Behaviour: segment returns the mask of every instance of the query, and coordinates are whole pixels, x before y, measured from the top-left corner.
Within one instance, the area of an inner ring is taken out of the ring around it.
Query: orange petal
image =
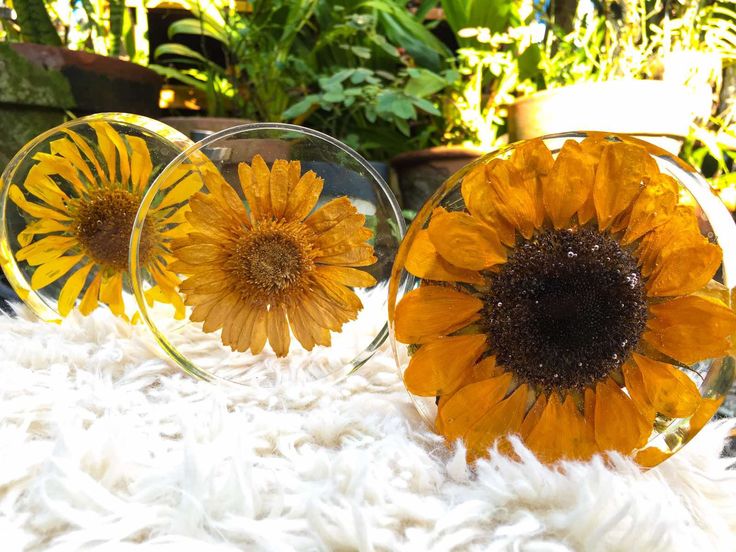
[[[695,383],[682,372],[672,365],[656,361],[635,353],[633,357],[641,372],[643,382],[650,402],[655,410],[669,417],[677,418],[690,416],[695,412],[701,401],[701,396]]]
[[[266,308],[256,310],[250,342],[250,349],[253,354],[258,354],[264,349],[268,334],[268,317]]]
[[[678,183],[671,177],[664,174],[658,174],[653,176],[634,202],[632,208],[628,226],[621,242],[626,245],[636,240],[669,220],[675,212],[678,199]]]
[[[658,465],[671,456],[672,452],[665,452],[655,446],[652,446],[639,451],[635,457],[635,461],[641,466],[646,467],[653,467]]]
[[[259,155],[255,155],[252,160],[251,166],[252,172],[252,181],[253,187],[252,189],[261,218],[269,218],[273,216],[273,212],[271,206],[270,192],[271,180],[270,172],[263,158]]]
[[[462,382],[464,376],[476,360],[487,348],[486,338],[484,334],[475,334],[441,338],[435,341],[423,345],[414,353],[404,374],[404,382],[410,392],[420,396],[433,396],[442,395],[454,392]]]
[[[287,220],[303,220],[315,207],[322,191],[324,183],[323,179],[319,177],[312,171],[307,171],[290,190],[287,204],[284,215]],[[290,167],[293,180],[294,169]],[[342,201],[348,198],[338,198]]]
[[[357,211],[348,198],[343,196],[332,200],[324,204],[304,221],[317,235],[324,233],[332,228],[345,218],[352,215],[357,214]]]
[[[547,399],[545,395],[540,393],[537,396],[531,408],[524,418],[524,419],[520,428],[519,433],[523,440],[526,441],[531,433],[538,423],[545,408],[547,403]]]
[[[483,456],[487,453],[489,447],[499,438],[514,433],[519,433],[526,409],[528,393],[528,388],[526,384],[522,384],[507,398],[490,407],[487,411],[464,435],[464,440],[468,449],[468,455],[471,459]]]
[[[736,332],[736,313],[718,301],[713,299],[691,295],[673,299],[667,302],[650,306],[647,328],[643,336],[646,341],[658,350],[675,359],[688,365],[700,360],[724,356],[733,347],[733,337]]]
[[[482,418],[489,410],[493,406],[502,400],[507,392],[513,376],[509,372],[498,377],[485,380],[462,387],[444,402],[438,413],[442,420],[441,425],[443,429],[442,433],[449,441],[464,436],[476,422]]]
[[[325,250],[338,244],[346,242],[355,242],[361,238],[360,233],[365,223],[365,216],[360,214],[353,214],[344,218],[334,226],[317,237],[314,242],[315,246],[321,250]]]
[[[545,210],[555,228],[560,229],[569,225],[571,217],[583,207],[591,195],[595,178],[595,166],[579,143],[573,140],[567,140],[560,151],[543,188],[543,198]]]
[[[241,329],[245,324],[250,313],[253,309],[252,305],[246,301],[240,301],[224,322],[220,337],[223,345],[230,346],[234,351],[237,344],[237,340],[240,334]]]
[[[652,426],[640,413],[632,400],[623,393],[616,383],[607,378],[597,384],[595,390],[594,425],[596,443],[601,450],[615,450],[624,454],[630,454],[635,448],[644,444],[652,431]]]
[[[693,209],[687,206],[678,205],[673,214],[667,221],[643,237],[637,251],[642,274],[647,277],[654,272],[657,267],[657,261],[666,251],[683,247],[690,244],[702,242],[703,238],[698,227],[697,220]]]
[[[396,308],[395,319],[395,328],[396,337],[400,342],[420,344],[451,333],[464,327],[478,318],[478,313],[483,307],[482,301],[465,293],[441,286],[423,286],[410,292],[403,297]]]
[[[493,230],[468,214],[459,212],[445,212],[432,217],[428,229],[429,236],[438,253],[451,264],[457,267],[470,270],[483,270],[505,262],[507,257],[506,250],[502,245],[500,240]]]
[[[626,388],[631,398],[641,414],[647,421],[650,425],[654,422],[656,415],[656,410],[652,405],[647,394],[641,371],[635,362],[628,361],[624,364],[622,368]]]
[[[286,357],[289,351],[290,338],[289,327],[287,320],[285,308],[280,305],[270,307],[268,313],[267,328],[268,340],[277,357]]]
[[[618,215],[628,208],[638,195],[648,179],[659,173],[657,165],[645,149],[640,146],[624,142],[610,144],[604,148],[601,157],[596,173],[593,194],[599,228],[604,231]]]
[[[552,393],[538,422],[531,431],[526,442],[527,446],[542,460],[546,462],[553,462],[563,458],[584,460],[590,458],[597,450],[593,429],[579,412],[571,395],[567,396],[562,404],[557,394]]]
[[[313,260],[317,263],[322,263],[332,265],[340,265],[357,267],[374,265],[377,260],[372,246],[367,244],[351,244],[342,252],[329,255],[320,255]]]
[[[278,159],[274,161],[271,169],[270,184],[270,201],[274,218],[278,219],[283,218],[287,206],[289,190],[289,173],[288,175],[289,162],[282,159]]]
[[[486,176],[489,183],[490,199],[499,215],[508,223],[527,239],[531,238],[536,225],[537,215],[537,199],[533,193],[528,190],[520,172],[515,169],[511,163],[500,159],[493,159],[486,166]]]
[[[532,197],[536,199],[536,210],[535,225],[540,228],[544,220],[544,207],[542,191],[551,172],[555,161],[550,151],[541,139],[523,141],[519,146],[514,149],[510,158],[511,163],[521,176],[522,181]]]
[[[236,291],[232,291],[216,302],[208,312],[204,320],[202,330],[207,333],[213,332],[219,329],[223,326],[227,319],[237,313],[241,305],[240,292]]]
[[[229,334],[229,346],[235,351],[244,352],[250,348],[252,335],[256,318],[257,318],[260,309],[251,304],[245,315],[241,314],[238,318],[240,325],[233,328]]]
[[[718,398],[703,398],[700,403],[700,404],[691,418],[689,423],[691,435],[694,435],[700,431],[704,426],[716,413],[724,401],[725,397],[720,397]]]
[[[491,182],[487,176],[485,164],[479,164],[470,170],[463,178],[461,192],[467,208],[470,213],[495,231],[502,243],[511,246],[515,245],[515,230],[513,226],[502,218],[495,208],[496,195],[493,191]]]
[[[412,243],[406,259],[406,270],[419,278],[450,282],[465,282],[477,284],[484,284],[484,279],[478,272],[456,267],[441,257],[432,242],[427,230],[421,230]]]
[[[484,358],[472,367],[466,378],[466,383],[473,383],[488,379],[497,377],[505,373],[503,367],[497,364],[495,356],[491,355]]]
[[[337,283],[351,287],[371,287],[376,285],[377,281],[372,275],[364,271],[353,268],[340,266],[321,265],[317,265],[314,270],[320,275]]]

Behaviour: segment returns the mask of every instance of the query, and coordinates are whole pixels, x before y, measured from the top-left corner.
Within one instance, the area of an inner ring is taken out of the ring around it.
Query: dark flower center
[[[141,199],[127,190],[99,190],[90,197],[79,202],[75,215],[75,235],[84,251],[95,263],[114,270],[126,270],[128,266],[129,243],[134,221]],[[145,223],[140,243],[140,258],[143,265],[150,260],[155,240],[154,226],[148,218]]]
[[[249,285],[250,289],[244,288],[247,293],[257,292],[262,302],[275,302],[301,285],[304,277],[314,266],[308,252],[310,248],[297,228],[287,224],[280,227],[270,225],[266,228],[258,229],[245,235],[238,243],[228,265],[237,279]]]
[[[486,295],[483,320],[491,348],[498,361],[523,381],[549,389],[586,388],[621,366],[637,344],[646,324],[647,306],[643,281],[634,258],[610,236],[588,228],[582,229],[544,232],[517,246],[500,272],[489,277],[491,291]]]

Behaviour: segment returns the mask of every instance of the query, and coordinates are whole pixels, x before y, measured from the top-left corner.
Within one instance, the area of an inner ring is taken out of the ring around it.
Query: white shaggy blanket
[[[0,316],[0,550],[169,550],[173,551],[286,550],[517,550],[736,551],[736,470],[726,470],[732,460],[718,457],[733,421],[710,425],[676,457],[645,474],[627,459],[615,458],[611,468],[599,460],[545,468],[520,446],[521,463],[497,456],[470,469],[460,448],[450,452],[421,422],[399,380],[388,352],[377,355],[356,374],[337,384],[323,380],[271,388],[225,388],[192,379],[162,359],[144,327],[130,327],[100,310],[88,318],[73,316],[60,326],[39,323],[23,312],[17,320]]]

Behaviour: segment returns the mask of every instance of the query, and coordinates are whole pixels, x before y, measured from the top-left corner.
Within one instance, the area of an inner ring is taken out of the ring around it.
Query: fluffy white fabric
[[[0,544],[2,550],[211,550],[525,550],[618,550],[736,550],[736,470],[727,470],[730,461],[719,456],[731,422],[708,425],[683,451],[658,468],[643,472],[625,458],[615,458],[608,468],[601,460],[546,468],[519,444],[520,463],[497,455],[471,469],[466,465],[462,448],[451,451],[422,424],[398,378],[390,355],[383,350],[356,374],[337,384],[326,380],[278,384],[272,388],[218,386],[194,380],[161,358],[144,327],[129,327],[101,310],[86,318],[72,316],[60,326],[39,323],[23,312],[19,319],[0,318]]]

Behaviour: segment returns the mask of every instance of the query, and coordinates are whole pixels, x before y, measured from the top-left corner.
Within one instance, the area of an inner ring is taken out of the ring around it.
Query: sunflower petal
[[[53,232],[66,232],[69,228],[69,224],[50,219],[39,219],[25,227],[18,235],[17,238],[19,244],[22,248],[30,244],[35,235],[46,234]]]
[[[54,282],[71,270],[80,260],[84,258],[84,255],[77,255],[73,256],[63,256],[46,262],[37,268],[34,272],[31,279],[31,288],[36,290],[45,287]]]
[[[86,140],[86,139],[77,133],[66,128],[63,132],[64,132],[71,138],[74,143],[85,155],[94,168],[97,173],[99,178],[104,186],[109,186],[110,182],[107,177],[100,164],[97,157]],[[98,183],[98,179],[91,179],[89,183]]]
[[[700,243],[704,239],[700,232],[693,209],[687,206],[678,205],[673,214],[667,221],[643,237],[637,251],[642,274],[647,278],[656,270],[658,258],[663,255],[669,250],[681,248],[696,243]]]
[[[120,135],[109,123],[101,123],[107,136],[114,145],[118,155],[121,175],[121,183],[126,189],[129,185],[131,169],[127,148]]]
[[[25,261],[32,266],[37,266],[48,262],[59,257],[78,244],[78,240],[74,237],[57,235],[51,235],[38,240],[19,250],[16,254],[16,259],[20,261]]]
[[[614,450],[628,455],[636,448],[644,444],[651,432],[652,426],[640,413],[631,399],[624,394],[618,386],[609,377],[597,384],[595,390],[595,423],[594,421],[596,443],[601,450]]]
[[[422,345],[411,358],[409,365],[404,374],[404,382],[410,392],[420,396],[433,396],[442,395],[454,392],[462,382],[465,374],[487,347],[485,334],[476,334],[451,337],[447,337]]]
[[[502,245],[500,240],[493,230],[468,214],[459,212],[440,212],[437,216],[433,216],[428,227],[428,234],[438,253],[451,264],[462,269],[475,270],[483,270],[495,265],[506,262],[506,250]]]
[[[202,188],[203,183],[198,174],[192,173],[178,183],[168,191],[157,208],[157,210],[172,206],[180,203],[190,198]]]
[[[273,350],[277,357],[286,357],[289,351],[290,335],[285,308],[280,305],[276,306],[272,306],[269,310],[267,323],[268,327],[268,340]]]
[[[260,218],[269,218],[273,217],[273,213],[271,205],[270,193],[271,181],[271,173],[263,158],[259,155],[255,155],[252,160],[251,164],[252,174],[252,191]]]
[[[107,278],[103,277],[100,288],[99,299],[103,302],[108,305],[111,311],[118,316],[124,315],[125,311],[125,307],[122,296],[123,286],[123,272],[118,272]]]
[[[661,362],[656,361],[635,353],[633,357],[640,370],[649,401],[655,410],[669,417],[677,418],[690,416],[695,412],[701,401],[701,397],[697,387],[694,382],[674,366]]]
[[[593,191],[594,202],[600,230],[606,230],[616,217],[630,206],[648,180],[659,173],[657,165],[645,149],[640,146],[624,142],[610,144],[603,149],[596,173]]]
[[[673,249],[669,248],[662,250],[656,262],[656,269],[647,282],[647,295],[654,297],[685,295],[694,292],[705,286],[712,279],[722,262],[722,251],[718,245],[710,243],[704,238],[698,242]]]
[[[472,169],[463,177],[461,192],[467,208],[471,215],[484,223],[495,231],[502,243],[511,246],[515,245],[515,230],[513,226],[502,218],[495,208],[496,196],[493,192],[491,183],[487,177],[485,165],[481,163]]]
[[[510,162],[519,173],[525,186],[534,199],[536,197],[536,208],[535,227],[542,227],[545,213],[542,190],[547,187],[547,182],[555,162],[553,156],[542,139],[534,139],[525,141],[514,149],[510,158]]]
[[[240,303],[240,293],[236,291],[232,291],[220,299],[208,312],[204,320],[202,330],[207,333],[213,332],[221,328],[227,319],[231,316],[236,313]]]
[[[484,456],[492,444],[499,438],[514,433],[518,433],[521,427],[526,409],[528,390],[527,384],[522,384],[507,398],[489,407],[485,414],[471,426],[464,436],[464,441],[468,450],[468,455],[471,459]]]
[[[539,422],[540,418],[546,407],[547,403],[547,397],[541,393],[537,395],[537,396],[531,408],[524,418],[520,428],[519,433],[523,440],[526,441],[531,433]]]
[[[360,214],[354,214],[344,218],[334,226],[317,237],[314,242],[316,247],[323,250],[344,242],[354,242],[361,238],[355,236],[364,227],[365,221],[365,216]]]
[[[567,140],[560,151],[543,188],[543,199],[545,211],[556,229],[560,229],[568,225],[572,216],[582,208],[591,196],[595,179],[595,165],[577,141]]]
[[[282,159],[278,159],[274,161],[271,169],[270,186],[270,199],[274,218],[279,219],[284,218],[284,214],[287,206],[289,190],[289,162]]]
[[[255,316],[250,341],[250,349],[253,354],[259,354],[263,349],[266,343],[268,335],[268,317],[266,307],[255,310]]]
[[[72,167],[81,173],[90,184],[96,181],[88,164],[84,160],[79,150],[75,144],[67,138],[61,138],[50,142],[50,151],[55,156],[62,157],[70,163]],[[75,176],[67,179],[75,188],[80,195],[86,188]]]
[[[412,243],[407,255],[405,267],[407,271],[419,278],[450,282],[466,282],[476,284],[484,284],[484,279],[479,272],[456,267],[440,256],[431,240],[427,230],[421,230]]]
[[[310,170],[304,174],[290,190],[287,205],[284,214],[285,220],[303,220],[315,207],[323,189],[324,183],[323,179]],[[347,200],[347,198],[338,198],[339,201]]]
[[[650,305],[649,310],[650,315],[644,337],[645,341],[661,352],[685,364],[691,364],[700,360],[724,356],[733,346],[733,338],[736,331],[736,313],[718,301],[709,298],[690,295],[677,298],[660,304]]]
[[[343,196],[332,200],[324,204],[303,221],[308,226],[318,235],[322,234],[335,226],[344,219],[352,215],[357,214],[357,210],[347,197]]]
[[[83,288],[89,273],[94,263],[88,263],[72,274],[65,283],[59,295],[58,302],[58,311],[63,316],[67,316],[71,311]]]
[[[25,181],[24,186],[28,192],[35,196],[46,204],[63,212],[67,210],[67,203],[70,198],[59,187],[56,183],[39,169],[40,165],[36,164],[30,169]]]
[[[536,197],[527,188],[520,173],[515,169],[511,163],[498,159],[494,159],[485,166],[486,174],[490,191],[490,199],[499,215],[523,236],[530,239],[536,226],[537,212]]]
[[[352,244],[346,251],[335,254],[323,256],[318,256],[313,260],[317,263],[322,263],[330,265],[341,265],[357,267],[362,266],[369,266],[374,264],[378,259],[373,255],[374,251],[372,246],[365,244]]]
[[[396,339],[401,342],[419,344],[447,335],[468,325],[479,317],[478,313],[483,307],[482,301],[465,293],[441,286],[422,286],[406,294],[397,306],[395,314],[395,328]]]
[[[669,220],[675,212],[678,200],[678,183],[671,177],[664,174],[658,174],[653,176],[646,186],[634,201],[628,226],[622,240],[623,245],[627,245]]]
[[[459,437],[463,437],[491,408],[503,399],[507,392],[512,378],[511,374],[507,373],[498,377],[485,380],[462,387],[449,398],[443,405],[438,414],[442,418],[443,435],[449,440],[453,440]]]
[[[531,431],[525,443],[542,461],[553,462],[563,458],[574,459],[589,459],[597,450],[593,429],[579,412],[571,395],[567,396],[563,404],[556,393],[552,393],[537,423]]]
[[[626,388],[632,400],[642,415],[650,425],[654,422],[656,415],[656,410],[652,405],[647,394],[641,371],[636,363],[629,361],[624,364],[622,368]]]
[[[8,194],[11,200],[22,210],[34,217],[40,219],[45,218],[60,221],[67,221],[71,220],[71,217],[54,209],[41,206],[31,202],[27,201],[22,191],[15,185],[11,185]]]
[[[117,178],[116,149],[114,144],[107,134],[105,127],[106,123],[100,122],[90,124],[97,136],[97,145],[102,155],[106,165],[109,182],[113,185],[115,185]]]
[[[79,308],[80,313],[86,316],[96,309],[98,305],[98,297],[99,295],[102,277],[102,272],[98,271],[84,294],[81,302]]]

